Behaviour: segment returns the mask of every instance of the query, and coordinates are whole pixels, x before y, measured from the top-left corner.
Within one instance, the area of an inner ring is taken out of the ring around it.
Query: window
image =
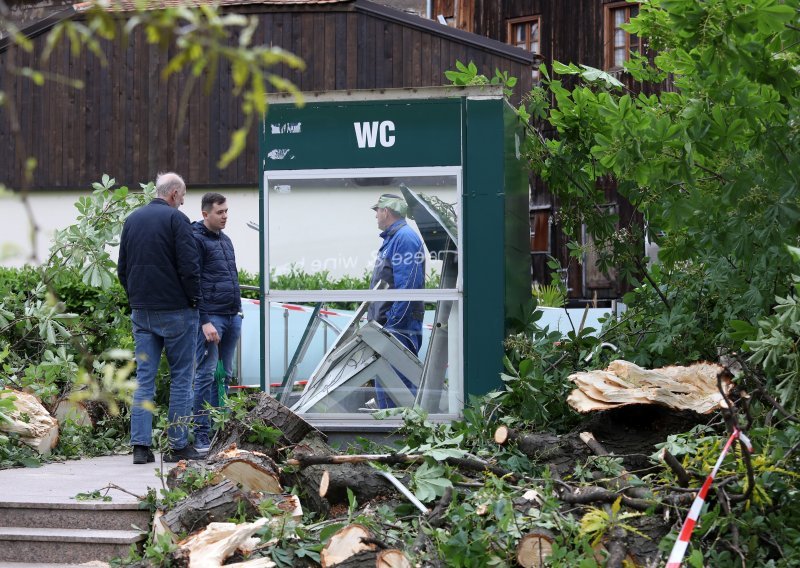
[[[604,14],[605,28],[605,69],[617,69],[622,68],[625,61],[629,60],[631,51],[640,49],[638,36],[633,35],[622,29],[622,25],[629,23],[631,18],[638,15],[638,5],[626,2],[606,5]]]
[[[536,53],[540,53],[541,41],[540,16],[534,16],[532,17],[516,18],[508,21],[508,43],[517,47]],[[539,72],[538,68],[534,68],[532,72],[533,80],[539,81]]]
[[[551,208],[548,204],[541,206],[533,206],[530,210],[530,249],[532,253],[550,254],[550,238]]]

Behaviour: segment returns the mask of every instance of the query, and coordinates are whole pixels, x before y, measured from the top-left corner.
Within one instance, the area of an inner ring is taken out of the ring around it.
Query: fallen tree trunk
[[[40,454],[45,455],[49,454],[58,443],[59,435],[58,421],[52,416],[35,396],[22,391],[10,390],[6,392],[0,392],[0,399],[13,399],[14,410],[4,415],[0,415],[0,431],[19,435],[20,441],[34,449]]]
[[[242,512],[249,516],[257,515],[257,502],[236,486],[234,482],[227,479],[218,484],[207,486],[193,493],[179,503],[161,517],[161,523],[173,534],[189,533],[203,528],[213,522],[222,522]]]
[[[267,393],[259,393],[253,396],[256,401],[255,407],[241,420],[231,420],[227,422],[225,427],[215,435],[209,451],[209,455],[223,450],[234,444],[240,449],[260,451],[274,456],[274,451],[270,448],[266,448],[258,441],[253,429],[253,425],[264,425],[273,427],[281,431],[282,435],[280,441],[281,445],[292,445],[300,442],[308,435],[315,432],[323,441],[327,437]]]
[[[171,490],[181,486],[187,478],[205,477],[210,475],[212,484],[217,484],[226,478],[238,484],[244,491],[252,491],[276,494],[282,493],[283,489],[279,480],[278,467],[270,457],[260,452],[241,450],[234,446],[218,453],[205,462],[194,462],[189,466],[177,466],[171,469],[167,476],[167,485]]]
[[[326,458],[340,457],[319,437],[313,434],[306,437],[302,444],[297,445],[292,449],[291,458],[285,463],[297,466],[297,470],[285,472],[283,476],[285,485],[299,485],[303,490],[303,494],[307,500],[307,506],[316,512],[327,514],[331,504],[348,504],[347,489],[352,491],[360,503],[364,504],[378,497],[396,497],[394,487],[373,468],[362,462],[351,463],[342,461],[334,468],[326,468],[322,465],[299,466],[304,463],[321,463]]]

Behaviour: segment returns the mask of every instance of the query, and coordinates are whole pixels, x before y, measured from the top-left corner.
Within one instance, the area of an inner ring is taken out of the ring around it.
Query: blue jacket
[[[421,239],[407,224],[405,220],[398,220],[380,234],[384,240],[379,250],[371,281],[371,288],[374,288],[379,280],[384,280],[393,289],[418,289],[424,287],[425,264],[425,255]],[[421,324],[424,314],[424,304],[420,301],[410,302],[394,301],[372,302],[368,309],[367,320],[375,320],[390,331],[421,333]]]
[[[196,306],[200,295],[200,271],[198,254],[189,219],[177,209],[169,206],[163,199],[155,198],[148,204],[137,209],[126,219],[121,236],[117,269],[118,277],[128,296],[130,306],[135,309],[174,310]]]
[[[200,317],[200,324],[209,323],[209,314],[222,315],[232,315],[241,312],[241,296],[233,245],[231,239],[222,232],[218,233],[208,230],[202,221],[197,221],[192,226],[200,258],[200,265],[201,297],[199,305]]]

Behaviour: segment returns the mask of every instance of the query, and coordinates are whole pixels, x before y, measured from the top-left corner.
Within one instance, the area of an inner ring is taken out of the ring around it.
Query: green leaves
[[[452,487],[452,483],[445,475],[446,470],[444,466],[440,464],[436,464],[426,461],[412,475],[412,482],[415,496],[422,502],[430,502],[437,498],[442,496],[446,488]]]

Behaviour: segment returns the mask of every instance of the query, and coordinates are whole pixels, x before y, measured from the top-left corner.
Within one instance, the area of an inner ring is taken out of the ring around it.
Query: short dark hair
[[[201,211],[211,211],[214,205],[226,203],[226,197],[221,194],[213,192],[210,192],[203,195],[201,203]]]

